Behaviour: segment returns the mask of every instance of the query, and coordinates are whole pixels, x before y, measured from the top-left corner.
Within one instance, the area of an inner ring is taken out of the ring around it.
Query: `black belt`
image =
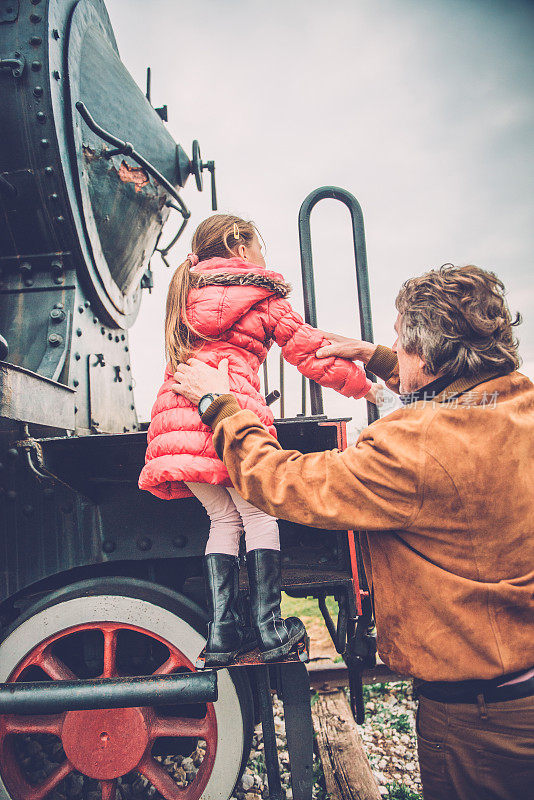
[[[496,685],[519,675],[515,672],[513,676],[502,676],[497,679],[487,680],[471,680],[455,682],[422,682],[414,686],[417,694],[438,702],[449,703],[478,703],[481,695],[486,703],[495,703],[522,698],[534,695],[534,677],[510,685],[502,686]]]

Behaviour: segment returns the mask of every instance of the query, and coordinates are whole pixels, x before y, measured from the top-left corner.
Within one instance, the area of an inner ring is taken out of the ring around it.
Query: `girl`
[[[140,475],[139,486],[166,500],[195,495],[210,517],[210,531],[203,562],[210,614],[207,643],[197,662],[197,668],[228,665],[238,654],[258,646],[266,663],[282,658],[295,648],[304,659],[306,633],[303,623],[295,617],[284,620],[281,615],[281,569],[278,521],[243,500],[230,484],[228,473],[213,449],[211,430],[201,422],[197,407],[172,391],[174,373],[178,365],[193,356],[215,367],[223,359],[228,359],[231,388],[242,408],[251,408],[274,436],[273,415],[261,394],[258,372],[274,340],[281,347],[284,358],[306,376],[349,397],[374,397],[374,388],[362,369],[350,361],[338,358],[317,359],[314,352],[327,342],[322,333],[305,324],[286,299],[291,289],[280,274],[267,270],[254,224],[235,216],[219,214],[202,221],[192,238],[192,252],[175,272],[169,286],[166,309],[165,342],[169,363],[151,415],[146,463]],[[244,528],[253,633],[242,627],[237,611],[239,541]]]

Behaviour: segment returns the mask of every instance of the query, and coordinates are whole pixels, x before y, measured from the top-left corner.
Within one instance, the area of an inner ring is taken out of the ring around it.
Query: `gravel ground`
[[[411,682],[396,682],[369,685],[364,687],[364,695],[366,711],[366,721],[360,728],[363,744],[382,795],[390,800],[418,800],[422,798],[415,729],[415,714],[417,703],[413,698]]]
[[[366,722],[359,729],[374,774],[377,780],[382,796],[388,800],[422,800],[415,732],[415,715],[416,703],[413,699],[411,682],[398,682],[377,684],[363,688],[366,705]],[[261,800],[269,797],[264,766],[261,725],[255,730],[251,755],[246,770],[232,800]],[[286,791],[287,800],[292,798],[290,783],[289,763],[283,718],[283,704],[274,696],[275,727],[282,771],[282,784]],[[325,790],[321,764],[318,758],[314,757],[315,786],[313,795],[315,800],[329,800]]]

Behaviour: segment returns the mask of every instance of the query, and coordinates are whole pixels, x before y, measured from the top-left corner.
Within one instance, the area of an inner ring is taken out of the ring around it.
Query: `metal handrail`
[[[75,106],[89,128],[102,139],[116,148],[115,151],[109,151],[104,155],[107,159],[114,155],[123,154],[128,156],[138,163],[142,167],[175,199],[179,206],[179,210],[185,220],[189,219],[191,214],[179,194],[169,181],[149,162],[136,152],[131,143],[118,139],[97,124],[82,101],[77,101]]]
[[[355,262],[361,335],[365,341],[373,342],[373,332],[363,215],[359,201],[348,191],[339,187],[325,186],[312,191],[302,203],[299,213],[299,235],[303,289],[305,321],[317,328],[317,316],[310,223],[311,212],[317,203],[325,199],[338,200],[347,206],[351,215]],[[310,380],[311,414],[323,414],[324,410],[321,386]],[[375,405],[367,402],[367,414],[369,424],[378,418],[378,412]],[[369,376],[374,381],[374,376]]]

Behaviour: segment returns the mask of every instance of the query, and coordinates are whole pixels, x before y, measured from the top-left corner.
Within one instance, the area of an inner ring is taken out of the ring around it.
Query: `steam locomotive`
[[[262,718],[271,798],[281,797],[269,692],[273,686],[284,698],[294,800],[312,798],[312,733],[309,706],[309,684],[305,665],[290,660],[268,668],[252,656],[236,667],[207,674],[195,673],[193,663],[205,640],[206,622],[201,560],[208,532],[208,517],[194,498],[164,504],[136,487],[146,445],[146,426],[136,415],[128,336],[144,292],[152,286],[151,258],[156,251],[165,259],[191,216],[179,192],[191,175],[200,191],[207,171],[211,176],[212,208],[216,208],[214,161],[203,161],[197,141],[193,142],[191,159],[165,128],[167,107],[155,108],[124,67],[102,0],[0,0],[0,799],[9,800],[149,798],[227,800],[248,758],[254,722]],[[360,672],[374,659],[370,603],[353,532],[325,532],[281,521],[284,590],[292,596],[316,596],[337,649],[349,667],[355,712],[362,717]],[[372,338],[362,213],[352,194],[328,187],[311,194],[302,205],[299,221],[307,321],[316,323],[309,218],[314,204],[326,196],[348,204],[353,223],[362,335]],[[310,385],[311,414],[306,413],[306,385],[301,416],[276,422],[282,446],[306,452],[345,446],[345,422],[324,417],[320,387]],[[170,214],[178,215],[176,235],[166,248],[160,247],[161,231]],[[337,622],[330,618],[326,605],[328,595],[339,602]],[[172,770],[174,756],[195,769]]]

